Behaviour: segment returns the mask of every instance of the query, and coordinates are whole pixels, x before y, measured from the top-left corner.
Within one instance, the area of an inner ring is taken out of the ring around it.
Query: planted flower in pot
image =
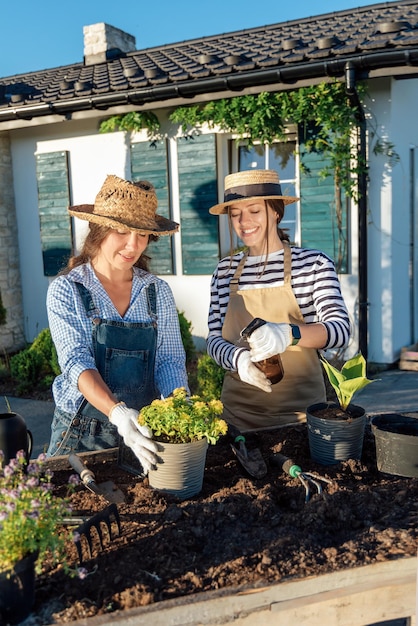
[[[26,618],[33,608],[35,573],[41,572],[44,561],[48,558],[55,562],[65,562],[65,533],[59,531],[62,518],[69,513],[69,506],[67,501],[52,494],[51,472],[44,467],[46,456],[41,454],[36,460],[27,462],[25,453],[22,449],[8,464],[4,464],[4,453],[0,450],[0,623],[14,624]]]
[[[215,444],[221,436],[227,433],[227,424],[221,417],[223,406],[221,401],[214,399],[206,401],[196,395],[188,397],[185,388],[175,389],[171,397],[164,399],[156,399],[149,405],[141,409],[138,419],[140,424],[148,426],[153,433],[154,439],[159,442],[161,463],[148,474],[149,486],[170,493],[184,499],[195,495],[201,491],[208,444]]]
[[[361,458],[366,418],[364,409],[352,403],[354,395],[371,382],[366,375],[366,362],[362,354],[358,354],[346,361],[340,370],[330,364],[325,358],[321,356],[321,362],[328,379],[336,394],[336,402],[327,402],[314,404],[307,408],[307,418],[310,453],[313,460],[325,465],[335,464],[344,460]]]

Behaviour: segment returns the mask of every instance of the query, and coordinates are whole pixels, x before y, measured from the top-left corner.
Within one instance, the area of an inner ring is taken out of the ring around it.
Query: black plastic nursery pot
[[[409,416],[405,414],[393,413],[375,415],[371,420],[371,424],[372,432],[375,438],[377,467],[379,471],[386,473],[407,477],[418,477],[418,417]]]
[[[31,612],[35,599],[35,563],[39,553],[35,552],[27,556],[16,564],[14,570],[0,574],[0,624],[17,624],[26,619]]]
[[[314,412],[326,409],[338,409],[338,404],[331,402],[313,404],[307,408],[307,421],[310,452],[312,460],[323,465],[333,465],[349,459],[360,459],[362,454],[366,417],[364,409],[351,403],[346,411],[347,419],[317,417]]]

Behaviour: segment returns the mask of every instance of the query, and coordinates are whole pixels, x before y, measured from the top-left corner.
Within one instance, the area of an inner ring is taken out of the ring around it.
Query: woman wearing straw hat
[[[148,258],[145,254],[149,241],[157,240],[160,235],[170,235],[178,230],[178,224],[156,214],[157,200],[154,187],[146,181],[134,183],[109,175],[96,196],[94,205],[71,206],[69,214],[89,222],[89,231],[79,255],[71,257],[66,268],[48,287],[47,307],[50,330],[57,350],[61,373],[53,382],[53,393],[56,406],[52,426],[52,433],[47,455],[52,456],[77,451],[94,450],[118,446],[118,433],[140,461],[145,473],[155,465],[157,448],[148,429],[137,424],[138,410],[160,396],[169,396],[175,388],[188,386],[185,358],[175,302],[169,284],[148,272]]]
[[[288,236],[279,226],[286,205],[299,199],[282,194],[278,174],[271,170],[249,170],[226,176],[224,201],[210,208],[211,215],[227,214],[231,227],[247,248],[220,261],[212,277],[207,347],[209,355],[226,370],[222,392],[225,419],[242,431],[271,428],[305,419],[307,405],[323,401],[326,397],[322,369],[318,356],[318,349],[341,348],[347,345],[350,335],[349,315],[342,297],[338,277],[332,260],[322,252],[290,246]],[[255,364],[276,354],[281,356],[284,374],[280,382],[273,384]],[[267,322],[252,332],[246,343],[240,332],[255,318],[261,318]]]

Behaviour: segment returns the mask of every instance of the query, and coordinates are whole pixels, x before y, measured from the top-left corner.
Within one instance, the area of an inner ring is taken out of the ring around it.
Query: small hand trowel
[[[250,476],[260,479],[266,475],[267,471],[267,466],[260,450],[257,448],[250,450],[247,449],[245,436],[232,424],[228,424],[228,433],[233,437],[234,441],[230,444],[233,452],[241,464]]]
[[[103,496],[109,503],[121,503],[125,501],[124,493],[111,481],[108,481],[101,483],[96,482],[94,473],[86,467],[80,458],[75,453],[71,453],[68,458],[69,462],[72,467],[79,475],[85,487],[95,494]]]

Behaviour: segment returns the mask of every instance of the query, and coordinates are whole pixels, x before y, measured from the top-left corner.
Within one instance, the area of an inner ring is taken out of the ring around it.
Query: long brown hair
[[[105,238],[112,229],[104,226],[91,222],[89,224],[89,231],[85,239],[81,250],[79,254],[71,256],[68,261],[67,266],[59,273],[66,274],[74,268],[90,262],[96,257]],[[143,253],[133,266],[149,272],[150,257]],[[152,234],[149,237],[149,241],[157,241],[159,237]]]

